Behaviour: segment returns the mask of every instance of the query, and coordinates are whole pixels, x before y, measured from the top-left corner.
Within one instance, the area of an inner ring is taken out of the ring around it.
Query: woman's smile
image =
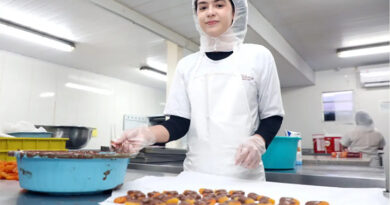
[[[207,21],[206,24],[210,26],[216,25],[216,24],[220,22],[216,20],[210,20],[212,21]]]

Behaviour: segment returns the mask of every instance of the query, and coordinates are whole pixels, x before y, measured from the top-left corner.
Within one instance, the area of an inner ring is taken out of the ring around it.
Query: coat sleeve
[[[352,142],[351,137],[351,132],[346,133],[344,136],[343,136],[341,140],[341,144],[345,147],[346,147],[350,146]]]
[[[258,85],[258,95],[259,113],[260,119],[264,119],[273,116],[277,116],[284,117],[284,111],[281,94],[281,89],[279,79],[275,62],[271,52],[265,48],[260,52],[262,54],[258,58],[258,62],[259,66],[263,66],[263,68],[259,69],[261,73],[257,83]]]
[[[187,92],[187,83],[185,82],[183,70],[185,69],[185,66],[182,60],[178,63],[175,73],[170,89],[170,90],[164,112],[165,115],[173,115],[188,119],[190,119],[191,115],[191,111],[190,104]]]

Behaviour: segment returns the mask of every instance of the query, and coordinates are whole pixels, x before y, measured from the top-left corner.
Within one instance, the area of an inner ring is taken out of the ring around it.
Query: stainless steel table
[[[18,182],[14,181],[0,180],[0,204],[3,205],[95,205],[102,201],[111,196],[111,191],[103,192],[95,194],[89,195],[70,196],[58,195],[51,195],[39,193],[32,192],[21,189]],[[129,169],[125,177],[125,181],[129,180],[133,180],[145,176],[173,176],[177,174],[168,173],[156,172],[141,170],[131,170]]]
[[[369,158],[332,158],[331,156],[317,155],[304,155],[302,156],[303,164],[308,165],[308,164],[313,165],[341,165],[360,166],[369,166],[370,164],[371,159]]]
[[[301,165],[303,166],[298,166],[293,170],[266,170],[266,177],[267,181],[289,183],[324,186],[341,187],[355,187],[368,188],[370,187],[385,188],[385,174],[383,168],[378,168],[358,166],[330,165]],[[130,169],[154,171],[160,172],[179,173],[183,170],[182,162],[168,162],[164,163],[152,163],[148,164],[142,163],[130,163],[128,167]]]
[[[315,166],[305,165],[297,167],[295,170],[277,171],[266,171],[266,177],[268,181],[290,183],[328,186],[343,187],[385,187],[384,173],[383,169],[379,169],[367,167],[341,166]],[[98,202],[103,201],[110,196],[111,191],[90,195],[70,196],[50,195],[26,191],[20,188],[18,181],[8,181],[0,180],[0,204],[3,205],[57,205],[87,205],[98,204]],[[182,170],[182,162],[170,162],[172,163],[152,164],[142,164],[130,163],[126,176],[125,181],[132,180],[146,176],[174,176]]]

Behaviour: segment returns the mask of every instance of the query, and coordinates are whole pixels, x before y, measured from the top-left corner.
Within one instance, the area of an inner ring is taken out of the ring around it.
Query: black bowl
[[[71,126],[56,126],[38,125],[38,127],[40,126],[44,128],[49,132],[53,132],[53,138],[69,138],[69,139],[66,143],[66,148],[69,149],[79,149],[85,147],[90,139],[94,128],[85,127]]]

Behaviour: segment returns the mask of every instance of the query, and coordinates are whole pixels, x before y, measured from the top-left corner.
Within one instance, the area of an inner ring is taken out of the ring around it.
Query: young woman
[[[193,7],[195,24],[200,34],[200,51],[182,59],[178,64],[164,113],[170,116],[169,120],[160,125],[147,128],[142,128],[126,131],[120,139],[112,144],[119,151],[136,153],[145,146],[160,142],[165,142],[175,140],[187,134],[188,140],[188,149],[187,156],[184,162],[184,170],[196,171],[205,173],[242,178],[265,180],[264,171],[261,157],[279,129],[284,115],[280,91],[280,85],[274,60],[271,53],[263,46],[243,43],[247,28],[248,8],[246,0],[193,0]]]

